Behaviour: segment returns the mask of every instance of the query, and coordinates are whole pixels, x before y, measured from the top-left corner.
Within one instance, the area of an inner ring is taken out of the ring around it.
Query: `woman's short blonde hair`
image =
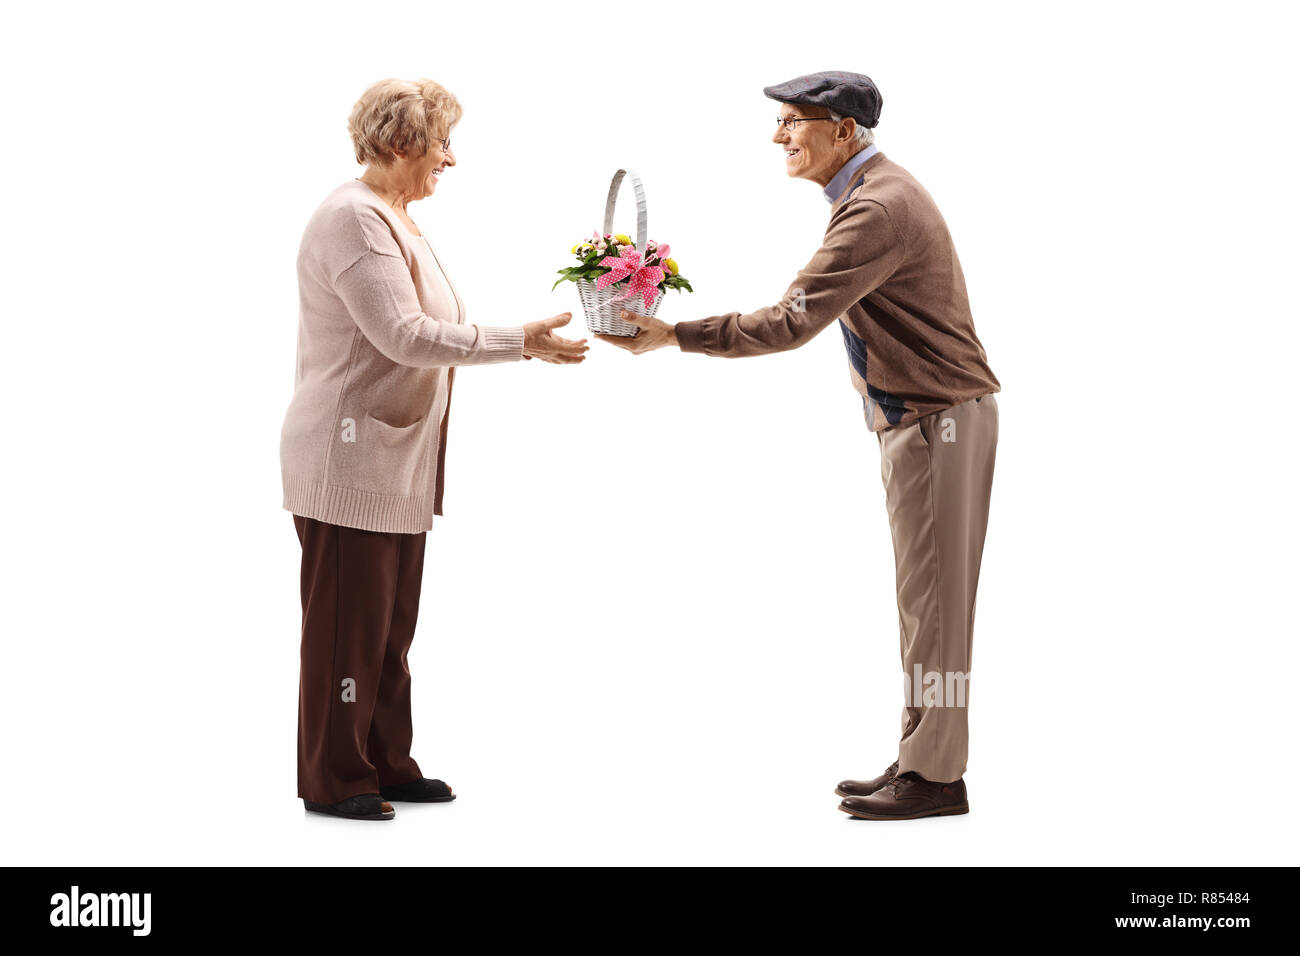
[[[385,166],[392,162],[396,152],[408,153],[414,157],[424,155],[432,144],[448,138],[451,129],[462,117],[462,109],[455,96],[439,84],[429,79],[409,80],[390,78],[371,84],[353,107],[348,120],[348,128],[358,163]]]

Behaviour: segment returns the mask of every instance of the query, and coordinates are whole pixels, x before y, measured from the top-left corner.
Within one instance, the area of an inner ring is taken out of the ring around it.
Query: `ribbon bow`
[[[607,256],[599,264],[611,270],[601,275],[596,282],[597,289],[602,289],[628,278],[628,290],[622,295],[615,297],[613,301],[619,301],[637,294],[641,294],[645,308],[651,308],[658,293],[657,285],[664,280],[664,270],[658,266],[647,266],[643,264],[642,255],[633,248],[623,249],[621,257]]]

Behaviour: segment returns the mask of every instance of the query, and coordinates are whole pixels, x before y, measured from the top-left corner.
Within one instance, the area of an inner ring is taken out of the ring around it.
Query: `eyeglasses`
[[[451,146],[451,141],[450,137],[449,137],[441,141],[441,148],[443,152],[449,151]]]
[[[829,121],[835,121],[830,117],[820,117],[816,118],[798,117],[785,117],[777,116],[777,125],[787,131],[796,130],[799,123],[822,120]]]

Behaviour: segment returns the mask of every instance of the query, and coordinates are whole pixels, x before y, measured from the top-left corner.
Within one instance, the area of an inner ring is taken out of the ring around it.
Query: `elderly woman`
[[[408,214],[408,204],[432,196],[446,170],[456,164],[449,133],[463,113],[455,97],[436,82],[389,79],[371,85],[353,108],[347,125],[363,174],[331,191],[306,225],[297,262],[300,308],[295,388],[281,431],[283,507],[292,513],[302,551],[301,578],[302,623],[297,766],[298,792],[308,810],[353,819],[392,820],[392,801],[444,802],[455,796],[441,780],[425,778],[412,755],[411,695],[407,655],[416,628],[426,533],[442,506],[449,403],[456,367],[536,358],[556,365],[582,362],[587,346],[553,334],[572,317],[568,313],[517,327],[466,324],[465,308],[422,230]]]

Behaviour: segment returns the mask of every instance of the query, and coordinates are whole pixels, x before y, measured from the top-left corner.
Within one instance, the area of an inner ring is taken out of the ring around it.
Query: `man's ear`
[[[855,119],[851,117],[846,117],[841,125],[836,132],[836,138],[840,139],[840,133],[844,131],[843,141],[847,142],[852,140],[855,136],[857,123]]]

